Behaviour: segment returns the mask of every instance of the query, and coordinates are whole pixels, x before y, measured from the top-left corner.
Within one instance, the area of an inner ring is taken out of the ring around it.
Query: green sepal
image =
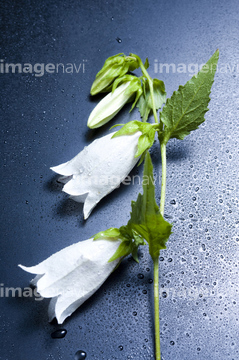
[[[108,230],[102,231],[98,233],[95,235],[94,236],[94,240],[96,240],[104,238],[119,238],[120,236],[120,232],[118,228],[109,228]]]
[[[122,53],[110,57],[106,60],[101,70],[97,74],[90,91],[91,95],[94,95],[100,92],[104,92],[107,88],[109,89],[112,82],[117,78],[124,75],[129,71],[132,71],[139,67],[138,60],[131,56],[127,56]]]
[[[138,262],[138,258],[137,251],[139,246],[141,245],[145,245],[144,240],[136,231],[131,229],[131,227],[127,224],[126,226],[122,226],[118,229],[119,228],[111,228],[107,230],[99,232],[94,236],[94,240],[103,239],[114,241],[115,240],[121,240],[121,243],[118,248],[114,254],[109,260],[109,262],[113,261],[121,257],[123,258],[124,257],[130,255],[128,254],[132,254],[134,260]]]
[[[138,101],[137,106],[139,109],[141,116],[142,117],[144,122],[148,119],[150,113],[153,109],[152,100],[150,92],[149,84],[147,79],[144,79],[143,84],[143,93],[140,97]],[[158,79],[153,79],[153,89],[155,106],[156,110],[157,110],[162,107],[162,106],[166,101],[166,94],[164,82]]]
[[[121,257],[124,257],[130,254],[131,252],[131,241],[129,240],[125,240],[124,242],[123,240],[114,254],[108,261],[109,262],[111,262]]]
[[[145,69],[148,69],[149,67],[149,62],[147,57],[144,64]]]
[[[155,128],[152,127],[149,131],[142,134],[139,138],[138,143],[138,147],[137,151],[135,155],[135,157],[141,156],[146,150],[150,149],[154,142],[155,138]],[[144,124],[146,124],[145,122]]]
[[[132,200],[132,208],[131,217],[129,222],[129,226],[145,239],[149,245],[149,252],[152,258],[154,259],[158,257],[161,249],[166,249],[166,243],[171,233],[172,224],[168,223],[163,217],[159,210],[158,206],[155,199],[155,189],[153,173],[153,167],[152,163],[151,158],[147,151],[145,158],[144,166],[143,183],[143,195],[139,194],[136,202]]]
[[[135,120],[127,123],[111,137],[115,137],[125,135],[131,135],[141,130],[142,134],[139,138],[138,143],[138,148],[135,157],[139,157],[141,155],[153,145],[155,137],[155,133],[158,126],[157,124],[151,124]]]
[[[138,247],[141,245],[145,245],[144,239],[143,239],[141,235],[137,233],[133,228],[132,230],[130,223],[128,222],[127,226],[122,226],[119,228],[120,234],[121,243],[115,253],[109,260],[109,262],[115,260],[120,257],[124,257],[129,255],[130,254],[131,254],[135,261],[139,263],[138,256]]]
[[[178,91],[175,91],[171,97],[167,101],[160,115],[161,120],[164,125],[164,132],[160,137],[160,141],[164,141],[166,143],[171,138],[176,138],[181,140],[192,131],[197,129],[200,124],[205,121],[204,116],[208,109],[208,104],[210,100],[210,94],[212,85],[214,81],[214,76],[216,71],[219,54],[219,50],[217,50],[199,72],[194,76],[183,86],[179,86]]]

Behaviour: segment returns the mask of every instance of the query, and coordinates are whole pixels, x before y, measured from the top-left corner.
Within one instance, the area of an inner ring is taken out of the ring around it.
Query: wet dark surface
[[[100,97],[90,100],[89,93],[92,81],[107,57],[122,52],[133,52],[144,58],[148,55],[150,64],[149,74],[164,79],[168,96],[188,80],[197,66],[207,61],[216,49],[220,49],[219,65],[211,95],[210,110],[206,115],[206,122],[183,141],[171,140],[167,149],[168,167],[167,192],[165,212],[168,220],[174,223],[173,233],[166,250],[160,253],[160,315],[162,360],[239,360],[239,292],[238,175],[239,153],[238,149],[239,71],[239,6],[237,1],[169,1],[165,2],[133,1],[72,1],[70,2],[44,1],[6,1],[0,5],[1,57],[0,69],[5,69],[5,63],[38,64],[63,64],[69,71],[48,72],[37,64],[33,73],[0,73],[1,109],[1,210],[0,293],[1,345],[0,360],[58,359],[73,360],[77,351],[85,352],[88,360],[154,359],[153,313],[153,268],[146,247],[140,250],[140,265],[136,264],[131,258],[125,260],[94,296],[90,299],[63,324],[68,334],[61,340],[52,339],[51,334],[62,327],[54,322],[49,325],[47,315],[48,300],[23,296],[22,290],[28,286],[31,276],[16,266],[20,263],[29,266],[37,264],[58,250],[75,242],[87,239],[100,230],[120,226],[128,222],[131,200],[136,198],[142,187],[138,184],[121,187],[100,202],[87,221],[83,220],[82,205],[69,200],[49,168],[70,159],[97,137],[107,134],[109,126],[140,118],[137,109],[128,116],[128,106],[109,124],[100,129],[92,131],[87,129],[87,118]],[[159,148],[156,143],[151,152],[157,175],[160,170]],[[175,64],[175,71],[160,72],[160,64]],[[179,73],[177,66],[186,63],[186,72]],[[133,170],[131,175],[142,174],[142,166]],[[15,295],[6,290],[11,287],[15,289]]]

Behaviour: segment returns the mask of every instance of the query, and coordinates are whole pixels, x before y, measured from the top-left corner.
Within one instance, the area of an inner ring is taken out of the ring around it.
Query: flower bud
[[[90,93],[93,95],[103,91],[107,91],[107,89],[112,83],[115,79],[126,74],[128,71],[132,71],[139,67],[138,62],[135,58],[131,56],[127,56],[123,54],[118,54],[108,58],[105,62],[101,70],[97,73],[96,77],[92,85]]]
[[[121,109],[126,103],[134,99],[136,94],[136,98],[133,107],[142,93],[142,89],[140,80],[136,77],[131,75],[125,75],[124,77],[115,80],[117,86],[119,83],[124,82],[115,89],[115,83],[113,84],[113,88],[111,92],[102,99],[93,110],[89,116],[87,126],[92,129],[97,128],[103,125],[112,119]]]

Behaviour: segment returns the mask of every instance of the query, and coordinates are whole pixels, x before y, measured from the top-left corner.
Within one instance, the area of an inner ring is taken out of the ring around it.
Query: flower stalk
[[[148,80],[150,92],[151,100],[152,104],[152,108],[154,119],[156,124],[159,122],[156,110],[154,95],[153,86],[153,81],[149,74],[148,73],[141,59],[138,55],[133,54],[129,54],[134,57],[138,60],[138,62],[140,67],[143,74],[146,78]]]

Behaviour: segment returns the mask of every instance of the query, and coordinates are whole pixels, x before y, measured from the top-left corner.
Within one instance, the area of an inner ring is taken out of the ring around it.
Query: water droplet
[[[147,294],[147,290],[143,290],[142,292],[143,294]]]
[[[87,354],[82,350],[78,350],[75,354],[74,360],[82,360],[86,359]]]
[[[159,261],[164,261],[164,257],[159,257]]]
[[[162,297],[165,298],[167,297],[167,293],[166,292],[162,292]]]
[[[144,277],[144,275],[140,273],[140,274],[137,275],[138,279],[143,279]]]
[[[123,346],[121,345],[118,347],[121,352],[123,350]]]
[[[122,42],[122,38],[121,40],[118,36],[116,39],[118,43],[121,43]]]
[[[172,258],[168,258],[168,262],[172,262]]]
[[[27,205],[29,203],[27,199],[25,202]]]
[[[133,313],[133,316],[137,316],[137,312],[135,310]]]
[[[176,203],[176,201],[174,199],[170,201],[170,204],[175,205]]]
[[[51,334],[51,337],[54,339],[60,339],[65,337],[67,333],[67,330],[63,329],[59,329],[55,331]]]
[[[170,345],[174,345],[176,343],[174,341],[170,341]]]
[[[150,284],[154,283],[153,282],[153,279],[149,279],[148,282]]]

